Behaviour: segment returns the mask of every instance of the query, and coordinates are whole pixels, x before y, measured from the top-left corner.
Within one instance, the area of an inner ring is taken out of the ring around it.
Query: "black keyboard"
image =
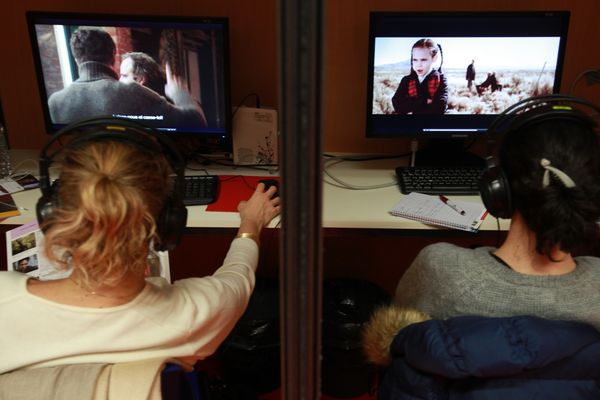
[[[184,196],[183,203],[186,205],[204,205],[212,203],[217,200],[219,188],[219,177],[215,175],[201,175],[195,176],[184,176]]]
[[[400,167],[396,168],[396,173],[401,192],[405,194],[412,192],[417,192],[429,194],[473,195],[479,194],[478,183],[480,177],[483,171],[483,167],[477,166],[442,166],[438,167],[424,166],[417,166],[415,167]]]

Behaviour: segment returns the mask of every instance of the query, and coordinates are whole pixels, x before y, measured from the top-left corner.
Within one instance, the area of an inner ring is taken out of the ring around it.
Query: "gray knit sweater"
[[[415,259],[398,284],[395,297],[396,302],[405,307],[411,307],[440,319],[463,315],[498,316],[533,315],[550,319],[573,320],[589,323],[600,330],[600,259],[593,257],[575,257],[577,267],[572,273],[556,276],[539,276],[525,275],[514,271],[490,254],[496,249],[488,247],[473,249],[462,248],[448,243],[438,243],[424,248]]]

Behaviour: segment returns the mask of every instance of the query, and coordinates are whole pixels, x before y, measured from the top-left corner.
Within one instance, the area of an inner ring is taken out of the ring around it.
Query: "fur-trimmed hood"
[[[379,308],[374,311],[369,321],[364,324],[362,331],[362,342],[363,350],[368,360],[376,365],[385,366],[391,364],[390,346],[397,333],[403,328],[409,325],[431,319],[429,315],[423,313],[415,309],[401,307],[397,305],[388,305]]]
[[[396,307],[379,309],[364,327],[363,345],[369,360],[380,365],[392,361],[387,366],[378,387],[378,400],[413,399],[477,399],[481,398],[498,400],[515,399],[600,399],[600,333],[592,326],[580,322],[552,320],[532,316],[494,317],[467,315],[441,319],[432,319],[416,311]]]

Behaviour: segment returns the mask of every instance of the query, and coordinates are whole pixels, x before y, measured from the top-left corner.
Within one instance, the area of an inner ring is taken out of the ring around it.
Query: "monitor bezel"
[[[194,140],[199,148],[210,149],[210,151],[232,152],[232,134],[230,58],[229,21],[228,17],[157,15],[116,14],[106,13],[80,13],[40,11],[26,11],[26,17],[34,65],[40,98],[45,128],[48,134],[53,135],[66,125],[64,124],[54,124],[51,119],[47,102],[48,96],[43,73],[41,55],[35,28],[36,24],[90,25],[95,26],[116,26],[155,25],[176,26],[203,25],[213,24],[221,26],[223,50],[222,56],[223,104],[223,128],[217,132],[204,131],[200,132],[185,130],[170,131],[158,129],[177,139]]]
[[[531,21],[543,18],[554,18],[556,24],[560,24],[559,28],[555,27],[560,38],[553,91],[558,94],[563,74],[570,11],[469,11],[463,12],[455,11],[422,12],[374,11],[369,16],[368,56],[367,63],[366,128],[365,134],[367,138],[415,138],[419,139],[454,138],[463,139],[473,137],[480,137],[486,134],[487,129],[498,114],[480,114],[475,117],[466,114],[406,116],[394,114],[373,114],[375,38],[378,37],[375,24],[383,18],[410,20],[415,21],[442,19],[448,21],[457,20],[478,20],[482,21],[492,19],[499,21],[523,19]],[[485,26],[488,31],[485,35],[466,34],[470,28],[464,26],[456,28],[454,32],[447,31],[447,26],[439,27],[430,27],[406,36],[436,37],[451,36],[500,36],[500,32],[510,32],[509,36],[540,36],[537,30],[535,35],[525,31],[523,27],[508,26],[503,28],[498,23],[491,27]],[[410,130],[406,129],[401,131],[393,129],[404,120],[416,126],[420,126],[419,117],[423,122],[426,118],[429,128],[439,128],[443,130],[424,133],[416,129]],[[382,125],[381,121],[386,119],[389,121]],[[389,122],[391,118],[395,118],[396,122]],[[419,35],[427,30],[427,34]]]

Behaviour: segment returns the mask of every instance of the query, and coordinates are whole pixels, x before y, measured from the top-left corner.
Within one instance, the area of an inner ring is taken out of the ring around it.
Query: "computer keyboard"
[[[186,175],[184,178],[184,196],[183,203],[186,205],[204,205],[212,203],[217,200],[219,188],[219,177],[215,175]]]
[[[479,194],[478,185],[478,181],[482,173],[484,168],[479,166],[443,166],[437,167],[427,166],[397,167],[396,172],[401,192],[405,194],[412,192],[417,192],[429,194],[473,195]]]

